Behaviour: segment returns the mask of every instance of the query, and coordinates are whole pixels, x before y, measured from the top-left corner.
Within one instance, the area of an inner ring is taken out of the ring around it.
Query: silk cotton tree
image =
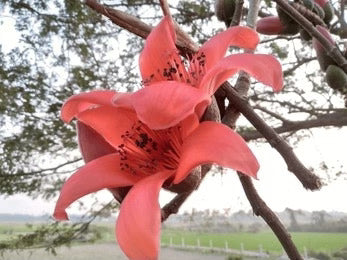
[[[132,56],[140,52],[142,40],[136,37],[147,37],[152,27],[147,24],[157,24],[162,16],[157,1],[122,1],[105,6],[96,1],[88,1],[81,3],[77,1],[48,1],[34,0],[27,3],[8,1],[2,3],[22,38],[17,48],[8,53],[2,48],[0,57],[2,62],[1,77],[1,120],[6,122],[1,140],[2,144],[0,156],[1,165],[0,194],[11,195],[21,192],[30,195],[51,198],[56,195],[64,181],[66,171],[75,172],[67,167],[81,160],[75,156],[72,150],[76,148],[74,125],[62,125],[58,114],[62,104],[69,96],[98,88],[124,91],[140,85],[135,73],[138,60]],[[258,128],[238,128],[245,140],[258,140],[264,137],[283,157],[289,168],[307,189],[317,189],[321,183],[295,156],[291,150],[276,133],[289,140],[293,137],[299,140],[306,131],[296,131],[314,127],[335,126],[340,127],[347,124],[343,104],[343,91],[334,83],[331,88],[324,82],[325,72],[304,70],[306,64],[315,64],[316,57],[310,42],[301,47],[301,40],[296,36],[279,34],[266,39],[262,34],[257,53],[273,53],[283,63],[285,86],[284,90],[275,95],[267,88],[256,86],[248,88],[249,79],[242,72],[234,87],[240,94],[234,93],[226,81],[215,93],[219,111],[215,113],[215,101],[210,104],[203,118],[221,118],[224,124],[233,127],[239,123],[235,121],[240,111]],[[211,28],[221,29],[222,24],[211,23],[214,17],[213,1],[181,1],[176,5],[170,6],[175,21],[185,29],[201,45],[216,32]],[[36,240],[23,238],[4,244],[4,248],[24,247],[28,247],[37,242],[50,249],[70,241],[74,234],[88,227],[88,223],[66,232],[57,225],[49,229],[45,227],[38,231]],[[78,126],[83,158],[87,162],[115,152],[115,148],[93,129],[79,121]],[[288,243],[288,236],[260,200],[247,177],[240,175],[240,179],[256,215],[261,215],[275,231],[290,256],[299,259]],[[248,14],[247,25],[251,26],[266,15],[279,16],[273,5],[263,2],[258,13],[256,1],[251,1],[244,12],[239,12],[241,4],[235,5],[228,17],[221,18],[225,24],[233,26],[247,19],[244,15]],[[315,35],[326,53],[333,53],[335,63],[328,65],[343,68],[340,57],[336,51],[328,52],[335,46],[322,40],[314,29],[306,25],[322,22],[306,11],[304,23],[294,11],[280,1],[276,1],[291,17],[290,24],[298,24],[311,35]],[[342,12],[336,12],[330,27],[325,26],[342,52],[340,41],[345,28]],[[180,53],[188,60],[199,49],[178,29],[176,45]],[[193,171],[184,186],[163,186],[177,191],[195,187],[201,175]],[[59,158],[56,164],[52,161],[48,167],[37,163],[37,153]],[[129,187],[110,189],[119,202],[123,200],[129,191]],[[117,44],[126,38],[126,48],[117,56],[109,49]],[[178,210],[170,203],[162,208],[162,219]],[[344,79],[344,75],[338,68],[333,67],[325,73],[337,73]],[[334,3],[335,10],[344,10],[342,1],[341,5]],[[175,201],[177,203],[187,195],[179,193]],[[62,42],[61,54],[53,43]],[[8,124],[15,125],[15,131],[8,133]],[[47,238],[51,238],[50,234],[57,236],[52,243]],[[244,101],[248,95],[252,108]],[[319,171],[319,166],[311,164],[315,171]],[[52,68],[64,73],[58,76]],[[125,31],[131,31],[123,37],[119,36]],[[335,177],[340,179],[344,176],[343,172]],[[67,157],[61,165],[61,156]],[[203,166],[203,175],[209,167]],[[316,3],[326,5],[327,0]],[[304,71],[307,81],[301,78]],[[150,19],[144,13],[153,15]],[[300,48],[293,48],[292,42]],[[204,103],[209,104],[209,96]],[[257,110],[263,119],[256,115]],[[301,118],[296,121],[297,113]],[[120,26],[112,25],[108,20]],[[11,41],[11,46],[18,44]],[[76,56],[81,60],[76,63]],[[225,100],[230,100],[226,107]]]

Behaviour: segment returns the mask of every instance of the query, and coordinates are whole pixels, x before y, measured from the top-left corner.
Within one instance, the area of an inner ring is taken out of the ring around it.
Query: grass
[[[280,253],[283,251],[281,246],[277,239],[272,232],[246,233],[247,232],[233,233],[201,233],[171,229],[163,229],[161,236],[161,242],[167,245],[170,244],[170,237],[172,240],[172,244],[181,245],[183,236],[185,245],[197,245],[197,239],[201,240],[199,245],[208,247],[211,239],[214,248],[215,247],[225,248],[225,241],[227,241],[229,248],[240,249],[242,243],[245,250],[258,251],[260,244],[264,251],[267,251],[273,253]],[[310,250],[324,252],[332,252],[337,251],[347,246],[347,233],[326,233],[304,232],[295,232],[291,234],[298,249],[303,252],[305,246],[308,251]],[[0,224],[0,240],[5,240],[14,235],[26,233],[32,231],[30,227],[24,224],[10,223],[3,224]],[[97,228],[103,233],[102,238],[100,242],[110,242],[114,241],[114,224],[103,223],[105,224],[101,224],[93,225],[92,228]]]
[[[226,234],[206,233],[200,233],[177,230],[163,230],[161,238],[161,241],[166,244],[170,244],[170,236],[172,239],[172,243],[180,246],[183,237],[186,245],[197,245],[197,239],[200,239],[200,246],[209,246],[210,241],[211,239],[214,247],[225,247],[225,241],[227,241],[229,248],[240,249],[242,243],[245,250],[258,251],[260,244],[264,250],[269,252],[278,253],[282,252],[282,248],[274,234],[270,232],[248,233],[230,233]],[[294,241],[300,251],[303,251],[305,246],[307,250],[310,250],[328,252],[340,250],[342,248],[347,247],[347,233],[332,233],[298,232],[291,234]]]

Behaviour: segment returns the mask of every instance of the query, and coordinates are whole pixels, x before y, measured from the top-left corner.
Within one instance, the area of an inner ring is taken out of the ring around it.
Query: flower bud
[[[322,19],[324,19],[325,15],[325,13],[323,9],[320,5],[315,2],[313,10],[314,14],[315,13]]]
[[[328,55],[326,51],[320,43],[316,38],[313,38],[313,39],[312,43],[317,55],[318,61],[322,70],[325,71],[329,65],[336,65],[335,61]],[[333,44],[335,44],[335,42],[332,38],[329,32],[326,28],[319,25],[317,25],[316,28],[323,36]]]
[[[326,71],[326,78],[328,85],[332,88],[341,92],[346,92],[347,94],[347,76],[345,72],[339,67],[334,65],[329,65]]]
[[[269,35],[279,35],[285,29],[280,20],[279,17],[275,16],[268,16],[270,17],[265,17],[258,20],[256,26],[256,31],[259,33]]]
[[[270,16],[258,20],[258,21],[256,25],[256,31],[259,33],[269,35],[293,35],[298,33],[299,31],[299,25],[293,21],[294,22],[284,24],[280,18],[276,16]]]
[[[215,13],[219,21],[224,21],[227,26],[229,26],[232,20],[235,9],[235,1],[237,0],[216,0],[215,3]]]
[[[321,7],[325,14],[324,17],[324,22],[328,24],[329,24],[332,19],[334,14],[334,10],[332,5],[329,0],[315,0],[315,3]],[[323,17],[322,18],[323,20]]]
[[[334,15],[334,10],[332,5],[328,0],[327,2],[323,7],[324,12],[325,14],[324,21],[325,23],[329,24],[332,19]]]
[[[311,11],[313,10],[314,6],[314,1],[312,0],[302,0],[303,5],[308,9]]]
[[[295,21],[278,5],[277,4],[276,8],[278,15],[283,25],[285,25],[289,23],[293,23]]]

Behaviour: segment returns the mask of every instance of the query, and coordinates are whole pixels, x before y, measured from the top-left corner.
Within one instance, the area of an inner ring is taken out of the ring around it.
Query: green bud
[[[300,27],[297,23],[293,21],[294,22],[288,23],[285,25],[285,29],[283,30],[281,34],[284,35],[294,35],[298,33],[300,29]]]
[[[224,21],[227,26],[229,26],[232,20],[233,16],[235,10],[236,0],[216,0],[215,3],[215,13],[219,21]]]
[[[314,1],[312,0],[302,0],[302,4],[308,9],[311,11],[313,10],[314,6]]]
[[[326,78],[328,85],[332,88],[341,92],[347,91],[347,76],[345,72],[339,67],[334,65],[331,65],[327,68],[326,73]]]
[[[324,19],[325,15],[325,13],[322,7],[321,7],[316,3],[314,3],[314,5],[313,12],[317,14],[321,19]]]
[[[286,25],[290,23],[295,23],[293,19],[284,11],[283,10],[278,4],[276,7],[276,8],[278,15],[283,25]]]
[[[332,4],[329,2],[328,2],[324,5],[323,9],[325,14],[324,18],[324,22],[328,24],[329,24],[332,19],[334,15],[334,10]]]

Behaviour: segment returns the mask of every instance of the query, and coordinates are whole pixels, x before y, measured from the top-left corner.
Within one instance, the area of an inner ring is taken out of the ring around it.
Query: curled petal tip
[[[53,216],[55,220],[60,221],[69,220],[67,213],[64,211],[55,211],[53,215]]]

